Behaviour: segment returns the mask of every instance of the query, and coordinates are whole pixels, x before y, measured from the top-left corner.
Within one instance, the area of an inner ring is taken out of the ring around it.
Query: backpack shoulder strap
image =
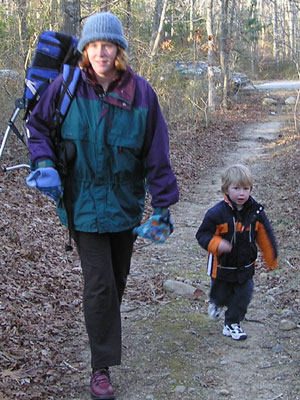
[[[69,64],[65,64],[62,71],[63,77],[61,90],[58,103],[56,109],[55,121],[56,129],[57,133],[60,134],[60,128],[66,116],[69,109],[71,103],[74,97],[81,71],[79,67],[70,66]]]
[[[73,160],[76,155],[76,146],[71,142],[66,141],[64,142],[61,141],[61,126],[66,116],[76,91],[77,85],[81,72],[80,68],[68,64],[64,64],[62,73],[63,75],[61,90],[59,100],[56,107],[54,136],[55,140],[55,145],[57,157],[57,168],[60,174],[62,183],[64,187],[63,202],[66,210],[68,223],[69,235],[69,241],[66,245],[66,251],[72,250],[71,240],[74,231],[73,220],[71,212],[71,208],[69,205],[69,195],[66,185],[66,178],[68,171],[68,165],[71,160]]]

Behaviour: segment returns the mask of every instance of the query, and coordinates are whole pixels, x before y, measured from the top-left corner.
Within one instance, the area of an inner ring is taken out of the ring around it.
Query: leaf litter
[[[82,311],[82,279],[79,260],[75,250],[70,254],[65,252],[64,243],[67,238],[67,232],[59,223],[53,203],[41,194],[26,187],[25,182],[27,171],[23,169],[0,174],[0,217],[1,221],[0,294],[1,339],[0,356],[0,392],[3,399],[89,399],[88,383],[88,346]],[[123,363],[116,375],[120,379],[117,388],[124,400],[145,399],[148,393],[161,393],[155,399],[161,400],[170,398],[165,385],[169,388],[175,386],[173,399],[214,399],[221,395],[221,379],[213,379],[210,371],[218,368],[213,361],[213,357],[220,357],[224,350],[214,348],[206,320],[199,334],[196,324],[182,316],[188,311],[206,315],[203,287],[197,289],[195,298],[179,304],[178,315],[168,328],[155,319],[158,307],[167,307],[175,301],[163,288],[163,283],[174,270],[168,266],[168,251],[161,250],[156,254],[152,247],[142,240],[137,240],[133,256],[143,260],[142,268],[134,267],[129,277],[123,305],[124,347],[126,361],[134,370],[135,353],[146,356],[147,352],[157,347],[159,365],[151,365],[160,371],[159,378],[149,381],[151,374],[146,360],[140,370],[137,394],[130,391],[130,379],[135,379],[135,373]],[[261,161],[262,173],[257,184],[268,200],[268,210],[275,228],[281,255],[279,273],[259,276],[257,285],[261,292],[258,296],[270,298],[266,306],[272,324],[277,325],[285,312],[298,324],[300,303],[299,288],[299,228],[300,154],[299,137],[288,124],[281,138]],[[191,185],[196,184],[217,165],[222,165],[222,155],[238,142],[241,129],[248,123],[259,121],[268,114],[268,110],[262,106],[259,97],[244,97],[244,105],[236,104],[228,114],[217,113],[213,124],[208,128],[180,123],[170,127],[170,145],[171,161],[178,180],[182,202],[191,201]],[[276,368],[274,380],[285,380],[286,388],[291,387],[285,398],[294,400],[300,398],[295,382],[299,381],[299,335],[294,332],[264,338],[261,347],[273,349],[276,343],[284,343],[266,365],[255,366],[266,372]],[[176,383],[181,379],[173,377],[175,366],[167,368],[164,363],[167,355],[174,352],[179,356],[179,349],[185,347],[184,354],[193,363],[195,349],[189,349],[189,336],[197,341],[203,358],[199,373],[194,376],[194,386],[203,388],[201,394],[191,391],[176,396]],[[162,329],[162,338],[166,329],[171,332],[177,322],[184,335],[173,330],[174,337],[160,348],[151,335],[154,329]],[[196,286],[203,279],[193,275],[190,279]],[[151,208],[148,201],[144,218],[150,216]],[[140,324],[150,320],[155,325],[146,327]],[[287,359],[280,357],[280,350],[285,351]],[[253,319],[259,320],[263,310],[259,310],[258,316]],[[273,287],[278,289],[277,295],[270,291]],[[171,314],[163,320],[167,326]],[[185,264],[184,250],[180,262]],[[189,271],[185,265],[185,270],[180,272],[188,275]],[[288,373],[284,361],[293,371]],[[180,325],[180,314],[184,320]],[[193,242],[195,237],[186,240]]]

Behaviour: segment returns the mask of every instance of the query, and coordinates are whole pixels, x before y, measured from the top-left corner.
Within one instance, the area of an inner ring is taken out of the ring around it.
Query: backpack
[[[25,110],[23,120],[27,120],[34,108],[53,80],[62,72],[63,77],[60,96],[56,108],[54,120],[54,128],[51,134],[54,142],[55,152],[57,156],[57,168],[60,174],[63,185],[68,171],[68,165],[76,158],[76,148],[73,142],[62,140],[60,131],[61,125],[67,113],[76,90],[77,82],[80,76],[80,68],[76,66],[81,55],[77,49],[78,40],[73,36],[58,32],[46,30],[40,34],[32,62],[26,72],[24,93],[22,98],[16,100],[15,105],[15,109],[9,121],[0,146],[0,161],[2,156],[10,130],[26,145],[24,138],[15,125],[15,121],[21,109]],[[69,231],[69,244],[66,244],[66,250],[72,250],[71,241],[71,237],[73,230],[73,225],[71,215],[67,212]],[[21,164],[8,167],[0,166],[3,172],[23,167],[30,168],[28,164]],[[62,202],[66,205],[68,201],[68,197],[65,190]]]
[[[23,120],[27,120],[32,111],[42,95],[47,89],[52,81],[61,73],[63,74],[63,82],[55,116],[55,133],[58,137],[55,145],[59,143],[60,139],[60,128],[76,90],[76,85],[80,75],[80,69],[76,66],[81,55],[77,49],[78,40],[73,36],[58,32],[46,30],[40,34],[32,61],[26,72],[24,86],[23,96],[15,101],[15,108],[9,120],[0,145],[0,163],[11,130],[23,144],[27,147],[28,131],[26,135],[19,131],[15,122],[21,110],[24,110]],[[0,164],[1,171],[5,172],[21,168],[30,168],[30,165],[24,164],[14,165],[7,167]]]
[[[73,36],[58,32],[48,30],[41,33],[39,37],[34,56],[32,61],[26,73],[25,80],[25,86],[23,98],[25,112],[24,119],[26,119],[50,84],[59,74],[63,72],[65,65],[64,78],[64,82],[68,84],[62,91],[59,103],[59,107],[64,109],[63,115],[65,116],[75,90],[76,84],[79,74],[73,75],[72,71],[77,64],[80,54],[77,48],[78,40]]]
[[[80,74],[80,69],[76,66],[81,55],[77,49],[78,40],[73,36],[49,30],[41,33],[38,41],[33,59],[27,71],[25,79],[25,87],[23,99],[25,111],[24,120],[28,117],[38,102],[41,97],[46,91],[52,81],[62,72],[63,77],[60,96],[56,108],[54,120],[54,127],[51,134],[54,142],[55,152],[57,156],[57,169],[63,177],[67,174],[68,163],[74,160],[75,156],[75,147],[73,143],[62,141],[60,131],[61,125],[68,111],[70,105],[75,93],[76,87]]]

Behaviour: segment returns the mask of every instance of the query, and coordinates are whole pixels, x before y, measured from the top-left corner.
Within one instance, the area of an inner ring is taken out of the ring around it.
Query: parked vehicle
[[[203,61],[186,61],[188,62],[180,61],[176,61],[174,64],[175,69],[183,75],[188,78],[193,78],[196,76],[200,78],[205,78],[208,68],[207,62]],[[250,84],[250,80],[248,76],[243,73],[233,72],[231,77],[232,87],[236,90],[246,86]],[[216,77],[219,82],[221,73],[220,67],[214,66],[213,69]]]
[[[234,72],[232,75],[231,80],[232,78],[232,84],[236,89],[242,88],[251,84],[251,82],[249,78],[246,74],[242,73],[238,73]]]

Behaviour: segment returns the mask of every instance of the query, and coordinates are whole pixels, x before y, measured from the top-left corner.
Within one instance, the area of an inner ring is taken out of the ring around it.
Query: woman
[[[33,111],[27,124],[30,133],[29,146],[33,171],[27,179],[27,183],[54,197],[57,201],[59,218],[64,225],[68,225],[67,210],[71,220],[73,235],[81,261],[84,280],[84,293],[83,298],[85,321],[90,343],[92,371],[91,382],[91,394],[94,399],[115,399],[114,391],[110,381],[109,366],[121,364],[121,329],[120,306],[129,271],[135,233],[157,242],[164,242],[172,231],[168,208],[179,200],[176,179],[169,162],[169,144],[167,128],[155,93],[147,81],[133,73],[126,61],[127,44],[120,21],[114,14],[104,12],[93,15],[86,20],[78,47],[83,56],[80,63],[81,76],[77,85],[76,93],[61,129],[62,138],[76,144],[76,159],[69,168],[69,172],[64,182],[64,190],[68,200],[62,207],[59,201],[62,192],[60,178],[56,168],[57,161],[51,134],[56,104],[62,83],[61,75],[52,83]],[[151,195],[151,204],[154,210],[153,215],[145,224],[139,227],[144,208],[145,196],[145,181]]]

